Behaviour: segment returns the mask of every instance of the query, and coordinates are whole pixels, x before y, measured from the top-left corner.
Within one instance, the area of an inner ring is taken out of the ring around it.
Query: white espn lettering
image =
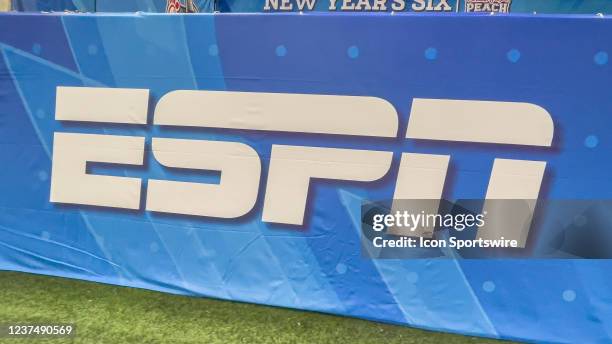
[[[396,111],[390,103],[379,98],[347,96],[206,91],[173,91],[162,97],[154,112],[154,124],[165,125],[294,132],[335,135],[371,136],[389,138],[397,136],[398,120]],[[152,138],[153,155],[163,166],[170,167],[221,171],[221,183],[217,185],[149,179],[146,207],[149,211],[224,218],[236,218],[248,213],[254,206],[258,195],[261,170],[260,158],[254,149],[243,143],[219,141]],[[554,131],[552,119],[546,110],[534,104],[470,100],[414,99],[409,119],[406,137],[413,139],[490,143],[551,147]],[[391,166],[393,152],[333,148],[273,145],[263,208],[263,222],[303,225],[311,179],[323,179],[368,182],[383,178]],[[63,133],[55,133],[50,202],[136,209],[140,207],[140,179],[86,174],[87,161],[142,165],[144,156],[144,137]],[[59,87],[57,95],[56,120],[142,124],[146,117],[149,90]],[[450,157],[445,155],[402,153],[394,199],[441,199]],[[545,168],[547,162],[495,159],[486,199],[537,199]],[[527,234],[518,230],[508,236],[503,228],[505,237],[525,243]],[[423,228],[415,234],[428,237],[431,233]],[[92,109],[84,99],[95,99],[96,108]]]
[[[145,137],[67,133],[55,132],[54,139],[52,165],[52,175],[50,197],[51,202],[134,209],[140,209],[140,199],[141,179],[135,178],[96,175],[86,174],[87,162],[96,162],[135,165],[143,165]]]
[[[346,149],[273,145],[272,150],[262,220],[267,222],[299,225],[303,224],[310,183],[311,179],[328,179],[350,181],[370,182],[382,178],[389,170],[392,160],[393,152]]]
[[[154,124],[160,125],[273,131],[382,137],[396,138],[398,131],[398,117],[395,108],[388,102],[380,98],[357,96],[344,96],[247,92],[177,90],[164,95],[159,101],[155,109]]]
[[[221,179],[219,184],[210,184],[150,179],[148,183],[146,206],[147,210],[159,212],[223,218],[236,218],[244,215],[252,209],[257,199],[261,170],[261,165],[259,156],[255,150],[246,144],[235,142],[157,138],[152,139],[152,149],[153,155],[158,162],[166,167],[221,171]]]

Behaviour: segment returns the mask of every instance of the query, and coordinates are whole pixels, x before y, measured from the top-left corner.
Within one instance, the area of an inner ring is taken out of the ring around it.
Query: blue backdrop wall
[[[612,332],[612,262],[606,260],[371,260],[360,257],[360,201],[392,198],[396,174],[391,173],[375,183],[313,183],[309,219],[302,228],[262,223],[263,190],[250,213],[235,220],[175,215],[53,203],[49,202],[54,132],[145,136],[148,153],[152,136],[233,141],[249,144],[262,158],[262,176],[267,176],[271,144],[366,149],[394,152],[393,165],[398,165],[401,152],[452,154],[454,169],[445,193],[448,198],[483,198],[494,157],[547,161],[548,181],[540,196],[553,199],[610,199],[612,195],[610,125],[612,68],[607,59],[612,50],[612,20],[608,18],[519,16],[309,15],[175,15],[46,15],[2,14],[0,24],[0,269],[40,273],[189,295],[204,296],[319,311],[432,329],[493,337],[549,342],[609,343]],[[413,98],[472,99],[534,103],[548,110],[554,122],[555,138],[552,149],[417,142],[413,140],[329,136],[241,130],[202,129],[133,125],[57,121],[54,116],[57,86],[113,87],[150,89],[150,110],[162,96],[173,90],[205,90],[376,96],[394,105],[399,117],[399,138],[404,137]],[[88,167],[90,173],[151,179],[191,180],[212,183],[218,176],[190,174],[163,167],[148,154],[144,167],[102,164]]]
[[[62,11],[66,10],[73,11],[79,10],[85,12],[91,12],[95,11],[95,0],[12,0],[12,9],[19,11]]]
[[[166,0],[127,0],[123,1],[111,0],[12,0],[13,8],[20,11],[51,11],[78,10],[82,12],[134,12],[138,11],[151,12],[165,12]],[[612,4],[607,0],[541,0],[537,1],[527,0],[506,0],[504,1],[490,1],[491,4],[508,3],[508,12],[519,13],[581,13],[585,14],[608,13],[612,12]],[[263,12],[267,0],[218,0],[218,10],[224,12]],[[412,11],[412,5],[421,10],[432,11],[439,1],[432,2],[433,6],[427,8],[424,1],[405,0],[402,11]],[[215,0],[195,0],[201,12],[213,12]],[[462,0],[458,2],[454,0],[448,2],[448,12],[456,12],[459,5],[459,12],[466,12],[466,0]],[[313,2],[312,11],[329,11],[331,0],[318,0]],[[385,4],[390,12],[394,1],[388,0]],[[291,3],[294,11],[298,11],[296,0],[292,0]],[[340,9],[342,1],[332,2]],[[467,2],[476,3],[488,3],[481,1],[474,1],[468,0]],[[483,8],[483,12],[498,11],[498,9],[487,10]],[[278,5],[280,1],[272,2]],[[356,0],[352,4],[358,4]],[[299,3],[308,3],[300,1]]]
[[[610,13],[612,10],[612,2],[605,0],[540,0],[536,1],[528,0],[504,0],[500,1],[496,0],[487,1],[459,0],[446,1],[448,6],[446,11],[451,12],[471,12],[466,10],[466,3],[497,4],[508,4],[508,11],[501,12],[522,13],[556,13],[560,14],[575,13],[591,14],[602,13]],[[264,10],[267,0],[219,0],[219,7],[221,12],[268,12]],[[434,8],[441,2],[438,0],[431,1],[432,6],[428,6],[429,1],[401,0],[396,3],[397,7],[396,12],[412,11],[416,12],[421,11],[437,12],[442,10],[442,6],[436,9]],[[323,11],[327,12],[331,8],[336,8],[338,12],[342,7],[342,1],[318,0],[313,2],[312,10],[317,11]],[[294,11],[299,11],[298,4],[308,3],[297,0],[292,0],[291,3]],[[388,11],[392,11],[392,5],[395,2],[390,0],[385,2]],[[347,3],[347,8],[357,5],[360,2],[356,0]],[[496,8],[487,9],[481,10],[486,13],[500,11]],[[371,1],[372,7],[375,2]],[[363,5],[362,9],[368,8]],[[308,5],[302,8],[308,8]],[[352,12],[350,9],[346,12]]]
[[[13,8],[18,11],[65,11],[63,10],[86,12],[136,12],[140,11],[145,12],[165,12],[166,4],[167,0],[131,0],[127,1],[107,0],[12,0]],[[196,0],[195,2],[201,12],[212,12],[214,8],[214,0]]]

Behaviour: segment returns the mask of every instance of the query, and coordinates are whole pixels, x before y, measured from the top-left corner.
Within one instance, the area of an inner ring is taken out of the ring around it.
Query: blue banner
[[[64,15],[2,14],[0,18],[0,269],[46,274],[188,295],[211,297],[317,311],[430,329],[497,338],[566,343],[608,343],[612,332],[610,260],[601,259],[480,259],[370,259],[361,252],[363,202],[396,199],[443,199],[608,200],[612,198],[609,84],[612,20],[597,17],[348,15]],[[541,236],[537,231],[505,232],[523,248]],[[579,227],[588,225],[588,217],[571,219]],[[495,230],[476,234],[488,241]]]
[[[490,13],[528,13],[587,14],[612,13],[612,2],[605,0],[467,0],[345,0],[219,0],[219,7],[222,12],[293,12],[303,11],[346,12],[352,13],[359,12],[417,12],[446,13],[461,12],[489,14]]]
[[[612,3],[607,0],[542,0],[536,1],[526,0],[378,0],[238,0],[194,0],[200,12],[213,12],[215,9],[222,12],[296,12],[300,11],[349,12],[418,12],[449,13],[458,12],[481,13],[533,13],[582,14],[612,13]],[[167,0],[131,0],[127,1],[107,0],[13,0],[13,9],[20,11],[58,11],[103,12],[165,12]],[[180,0],[183,5],[185,0]]]

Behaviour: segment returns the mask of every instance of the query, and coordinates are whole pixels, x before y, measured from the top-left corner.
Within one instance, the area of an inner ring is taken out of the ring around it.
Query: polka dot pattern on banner
[[[425,50],[424,55],[427,60],[436,60],[438,56],[438,52],[436,48],[430,47]]]
[[[410,272],[406,275],[406,279],[408,282],[413,284],[417,282],[419,278],[418,274],[415,272]]]
[[[347,49],[347,54],[349,58],[354,59],[358,58],[359,56],[359,48],[356,46],[352,46]]]
[[[158,243],[154,242],[152,243],[151,243],[149,248],[152,253],[155,253],[159,251],[159,247]]]
[[[275,52],[276,56],[281,57],[282,57],[286,56],[288,51],[286,47],[284,45],[280,45],[276,47]]]
[[[98,53],[98,49],[97,45],[93,44],[90,44],[88,47],[88,54],[91,55],[96,55]]]
[[[608,53],[603,51],[600,51],[594,55],[593,59],[595,63],[596,64],[602,66],[602,65],[606,65],[608,62]]]
[[[48,173],[46,171],[42,171],[42,170],[38,172],[38,179],[43,182],[48,180]]]
[[[489,281],[485,281],[482,286],[482,287],[485,292],[490,293],[494,291],[496,287],[494,283],[495,282]]]
[[[515,63],[519,61],[521,57],[521,54],[519,50],[515,49],[512,49],[508,51],[506,56],[507,56],[508,61],[512,62],[510,63]]]
[[[593,135],[590,135],[585,138],[584,145],[588,148],[594,148],[598,146],[599,140],[597,136]]]
[[[576,298],[576,294],[574,290],[566,290],[562,293],[562,297],[564,301],[569,302],[573,302]]]
[[[40,55],[42,52],[42,46],[38,43],[34,43],[32,47],[32,53],[36,55]]]
[[[211,44],[208,49],[208,52],[209,56],[218,56],[219,52],[218,46],[215,44]]]

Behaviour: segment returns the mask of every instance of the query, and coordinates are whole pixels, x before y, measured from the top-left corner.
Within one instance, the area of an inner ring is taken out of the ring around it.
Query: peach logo
[[[466,0],[465,5],[465,12],[487,12],[508,13],[510,12],[511,0]]]

